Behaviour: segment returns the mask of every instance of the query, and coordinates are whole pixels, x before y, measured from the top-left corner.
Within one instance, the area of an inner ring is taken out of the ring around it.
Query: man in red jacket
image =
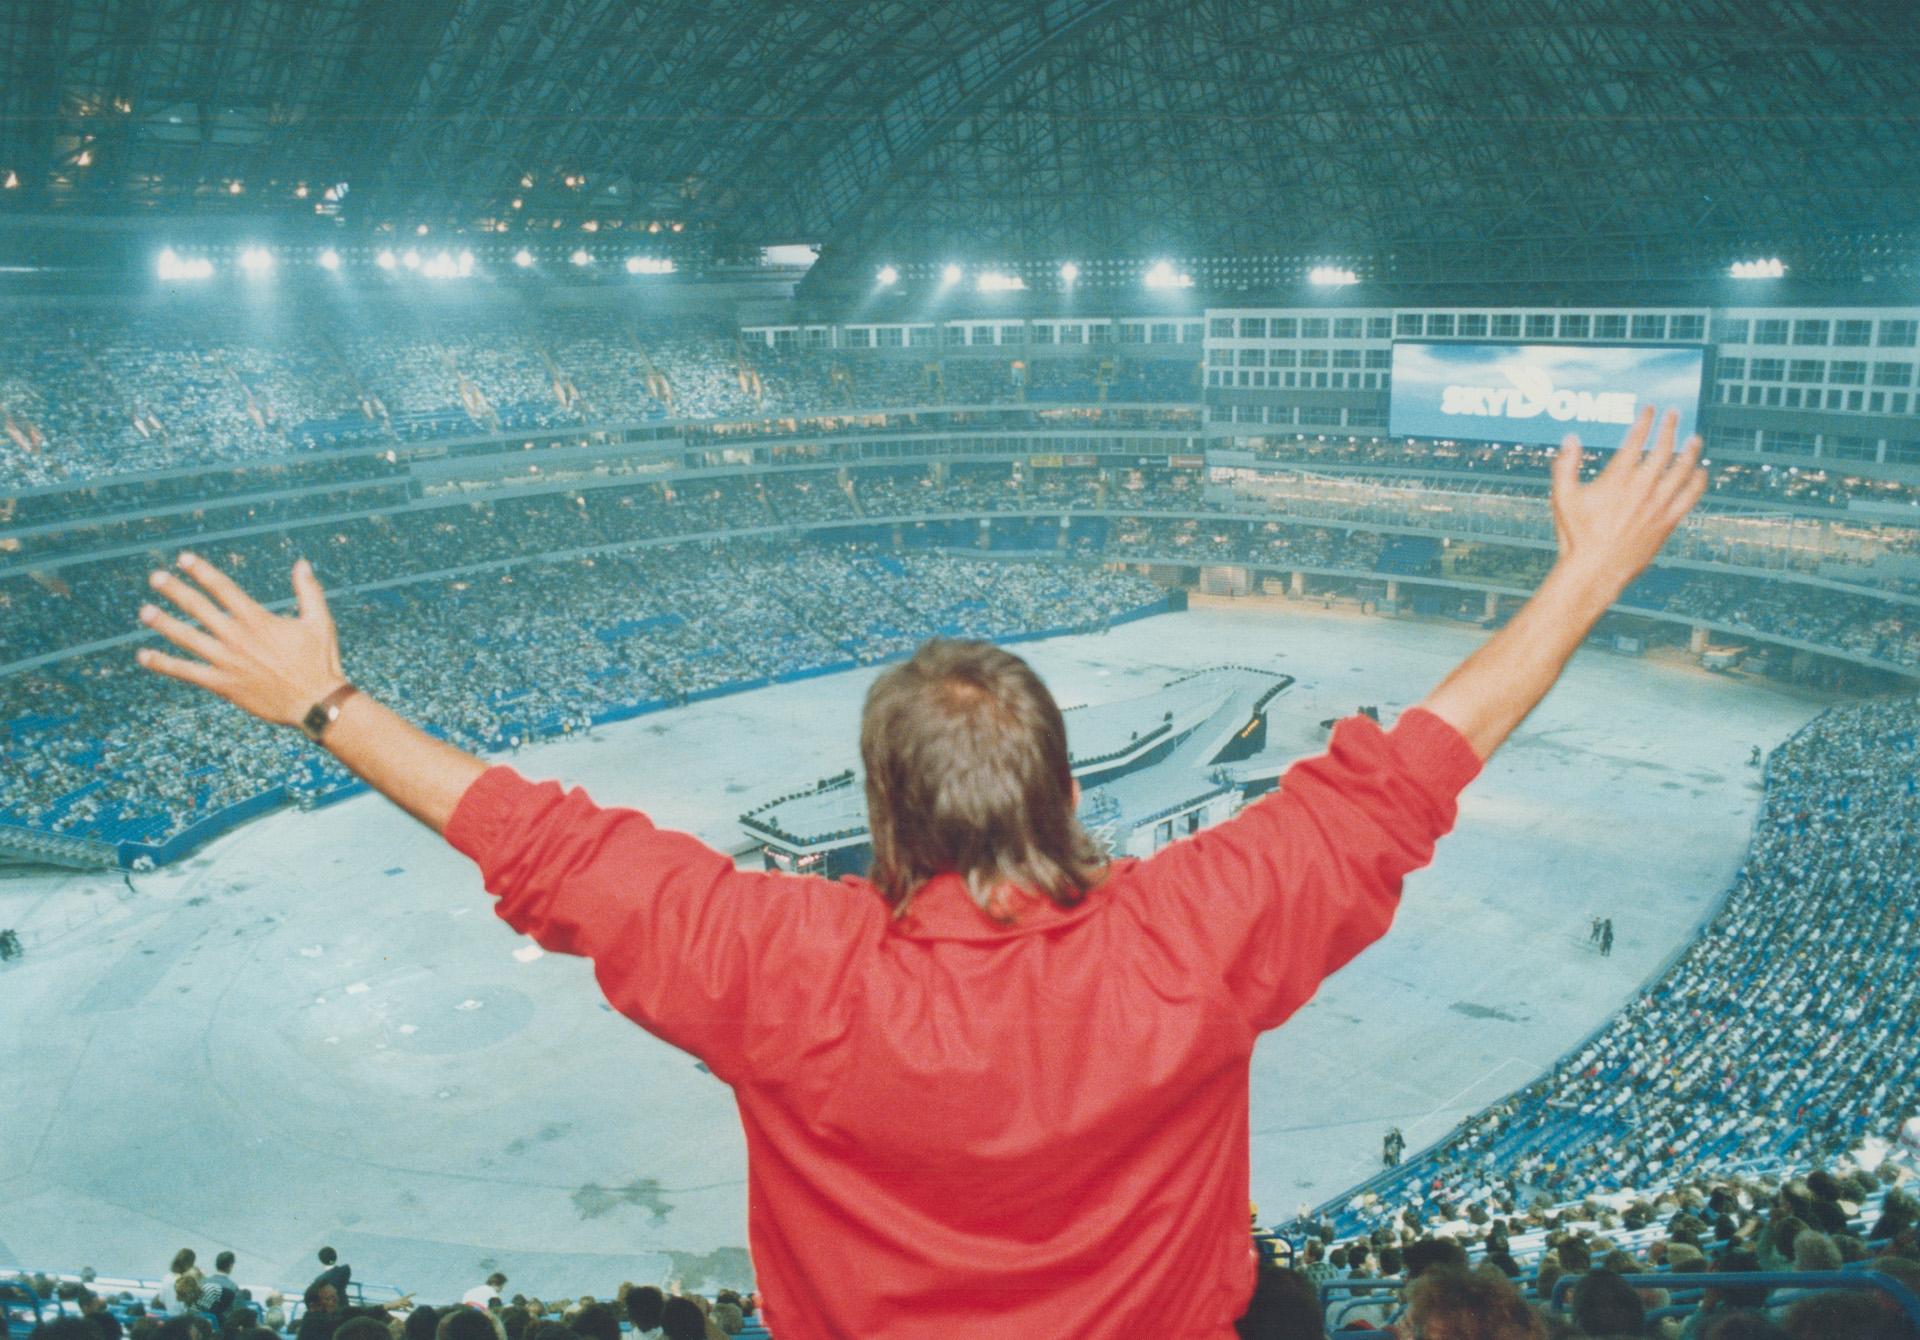
[[[1278,1025],[1389,925],[1405,874],[1424,864],[1454,819],[1456,794],[1548,689],[1592,626],[1705,490],[1697,437],[1676,453],[1671,414],[1653,443],[1650,411],[1592,483],[1581,484],[1575,440],[1557,458],[1552,496],[1561,558],[1522,611],[1387,732],[1363,716],[1341,722],[1325,755],[1295,764],[1276,791],[1229,821],[1141,860],[1104,861],[1079,827],[1061,713],[1025,663],[985,644],[933,643],[874,681],[861,728],[875,861],[868,881],[748,873],[691,837],[478,760],[424,734],[347,682],[322,590],[304,561],[294,569],[298,614],[273,616],[209,563],[190,554],[151,583],[193,623],[147,605],[140,618],[197,661],[142,649],[142,666],[207,688],[266,720],[302,726],[348,766],[476,861],[505,921],[549,949],[589,956],[609,1002],[653,1033],[696,1054],[735,1090],[749,1151],[750,1244],[770,1326],[780,1338],[1230,1336],[1255,1279],[1247,1237],[1249,1060],[1258,1032]]]

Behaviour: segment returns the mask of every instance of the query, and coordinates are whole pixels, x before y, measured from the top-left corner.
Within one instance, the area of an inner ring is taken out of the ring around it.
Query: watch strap
[[[349,681],[339,686],[308,709],[300,723],[300,728],[309,740],[316,743],[320,742],[326,730],[338,716],[343,702],[359,690]]]

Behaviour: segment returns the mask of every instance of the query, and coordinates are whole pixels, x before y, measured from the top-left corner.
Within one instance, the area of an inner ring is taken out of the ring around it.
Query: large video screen
[[[1555,445],[1572,431],[1589,447],[1614,447],[1644,405],[1679,412],[1679,442],[1695,431],[1699,412],[1706,350],[1703,346],[1595,345],[1407,342],[1393,344],[1389,431],[1396,436]]]

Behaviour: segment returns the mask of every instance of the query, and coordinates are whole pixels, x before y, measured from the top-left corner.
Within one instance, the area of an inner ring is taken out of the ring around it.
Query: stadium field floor
[[[555,1298],[678,1273],[694,1288],[747,1282],[744,1153],[727,1090],[687,1056],[646,1036],[602,1006],[586,964],[533,951],[493,916],[471,865],[375,796],[312,813],[283,812],[246,826],[177,866],[140,877],[35,873],[0,879],[0,924],[19,928],[28,955],[0,970],[0,1263],[158,1275],[177,1246],[238,1251],[241,1282],[304,1283],[319,1245],[331,1242],[362,1278],[447,1298],[499,1267],[517,1290]],[[1258,1049],[1252,1073],[1253,1194],[1268,1221],[1334,1194],[1374,1171],[1384,1130],[1400,1125],[1413,1151],[1535,1074],[1614,1011],[1696,926],[1738,868],[1760,792],[1748,749],[1778,743],[1821,707],[1815,697],[1666,662],[1583,652],[1561,685],[1471,789],[1433,868],[1413,877],[1396,927]],[[1325,741],[1318,722],[1369,702],[1390,715],[1417,700],[1484,635],[1465,625],[1380,620],[1311,604],[1211,602],[1097,634],[1023,645],[1065,706],[1136,695],[1184,671],[1223,662],[1281,669],[1299,680],[1273,707],[1270,738],[1308,754]],[[746,844],[736,816],[754,804],[856,763],[857,715],[870,670],[709,701],[526,751],[511,761],[527,774],[558,776],[734,851]],[[1592,917],[1612,917],[1619,940],[1603,961],[1586,934]]]

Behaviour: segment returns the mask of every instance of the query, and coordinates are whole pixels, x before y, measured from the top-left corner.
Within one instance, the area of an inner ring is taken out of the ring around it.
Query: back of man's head
[[[1464,1270],[1468,1263],[1466,1252],[1458,1243],[1448,1239],[1425,1238],[1410,1245],[1403,1251],[1406,1273],[1410,1280],[1422,1276],[1427,1270],[1439,1266],[1447,1266]]]
[[[319,1249],[318,1256],[320,1263],[326,1266],[333,1266],[337,1260],[337,1254],[331,1246],[324,1246]]]
[[[1756,1309],[1764,1307],[1770,1290],[1764,1284],[1726,1287],[1715,1286],[1714,1291],[1726,1307],[1741,1309]],[[1754,1253],[1744,1250],[1734,1250],[1726,1253],[1711,1264],[1708,1274],[1757,1274],[1762,1272],[1762,1264]]]
[[[235,1253],[231,1251],[222,1251],[216,1257],[215,1265],[216,1271],[223,1274],[231,1271],[235,1265],[236,1259]]]
[[[661,1328],[667,1340],[705,1340],[705,1317],[696,1304],[684,1297],[673,1297],[665,1300],[662,1310]]]
[[[1322,1314],[1316,1289],[1304,1274],[1294,1270],[1269,1267],[1260,1269],[1255,1290],[1243,1315],[1235,1324],[1237,1333],[1244,1340],[1318,1340],[1323,1333]]]
[[[1585,1274],[1574,1287],[1572,1294],[1572,1310],[1575,1323],[1584,1334],[1591,1336],[1637,1336],[1643,1333],[1645,1325],[1645,1309],[1637,1293],[1620,1275],[1605,1269],[1595,1269]]]
[[[1410,1291],[1409,1314],[1415,1333],[1425,1340],[1538,1340],[1546,1334],[1544,1325],[1511,1284],[1497,1272],[1463,1269],[1455,1265],[1436,1265],[1423,1271]]]
[[[975,902],[997,917],[1009,914],[1001,896],[1009,887],[1044,895],[1063,905],[1073,905],[1098,878],[1103,867],[1101,853],[1075,818],[1071,769],[1063,718],[1049,691],[1024,661],[988,643],[934,639],[874,681],[867,694],[860,733],[872,847],[869,877],[900,915],[919,886],[940,873],[958,873]]]
[[[634,1288],[628,1291],[625,1302],[628,1318],[636,1330],[644,1331],[656,1329],[660,1326],[664,1295],[658,1287],[649,1285]]]
[[[1902,1334],[1891,1326],[1895,1319],[1869,1294],[1851,1291],[1829,1290],[1807,1295],[1794,1303],[1785,1316],[1783,1328],[1791,1340],[1875,1340]],[[1904,1334],[1910,1336],[1914,1333],[1909,1325]]]
[[[579,1309],[570,1319],[570,1324],[574,1332],[584,1340],[620,1340],[621,1330],[619,1318],[609,1304],[595,1302]]]

